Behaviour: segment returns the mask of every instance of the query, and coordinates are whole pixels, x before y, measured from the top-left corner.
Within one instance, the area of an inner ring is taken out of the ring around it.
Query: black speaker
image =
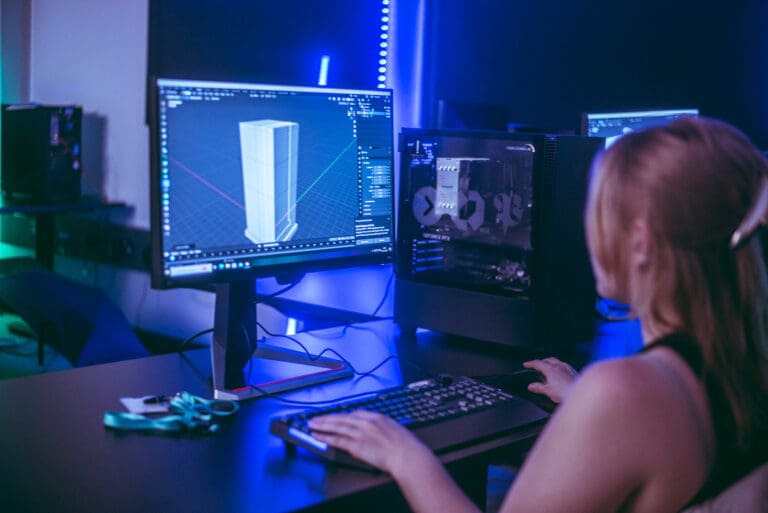
[[[2,106],[2,162],[1,185],[4,197],[15,202],[44,203],[75,203],[81,198],[81,142],[82,108],[78,106],[46,106],[34,104]]]

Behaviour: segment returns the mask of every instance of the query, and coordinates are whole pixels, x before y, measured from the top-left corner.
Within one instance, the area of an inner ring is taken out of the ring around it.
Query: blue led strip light
[[[388,65],[389,37],[390,19],[390,0],[382,0],[382,9],[380,41],[378,76],[378,88],[386,88]]]

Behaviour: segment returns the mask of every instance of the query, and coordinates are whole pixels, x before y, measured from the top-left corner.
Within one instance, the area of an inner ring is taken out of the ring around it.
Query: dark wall
[[[334,87],[376,88],[378,84],[379,49],[382,21],[382,0],[336,0],[332,1],[280,0],[149,0],[148,75],[178,78],[248,81],[300,85],[317,85],[320,59],[324,55],[331,56],[327,85]]]
[[[434,126],[438,100],[491,104],[507,108],[511,122],[561,129],[578,130],[581,112],[686,107],[696,107],[705,115],[723,118],[745,130],[761,148],[768,148],[768,28],[768,3],[763,0],[645,0],[637,2],[597,0],[427,0],[427,48],[424,66],[424,125]],[[320,55],[332,55],[329,86],[376,87],[381,0],[338,0],[331,2],[296,0],[150,0],[148,73],[169,76],[316,84]]]
[[[509,1],[505,0],[428,0],[428,52],[425,67],[425,125],[434,119],[434,109],[439,98],[500,105],[507,108],[512,122],[563,129],[578,129],[581,112],[611,111],[666,107],[698,107],[702,114],[726,119],[748,133],[759,146],[768,149],[768,29],[768,3],[763,0],[702,1],[678,0],[645,0],[641,2],[594,0]]]

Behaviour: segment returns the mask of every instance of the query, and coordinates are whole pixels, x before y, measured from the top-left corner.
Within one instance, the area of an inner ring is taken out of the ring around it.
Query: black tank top
[[[737,446],[737,433],[733,414],[722,387],[717,377],[706,369],[699,346],[691,336],[685,333],[677,332],[663,337],[642,348],[640,352],[646,352],[657,347],[667,347],[678,353],[704,385],[709,404],[716,442],[716,455],[712,470],[707,480],[690,504],[701,502],[716,495],[758,466],[768,460],[768,442],[765,437],[758,437],[759,447],[753,447],[748,450]]]

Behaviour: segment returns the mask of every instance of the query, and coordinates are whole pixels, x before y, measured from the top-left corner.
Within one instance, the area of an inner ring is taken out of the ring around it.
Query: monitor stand
[[[255,281],[238,281],[238,282],[216,284],[214,331],[211,353],[214,394],[216,399],[242,400],[306,387],[352,376],[354,372],[345,362],[329,358],[310,356],[302,350],[292,350],[260,343],[257,338]]]

